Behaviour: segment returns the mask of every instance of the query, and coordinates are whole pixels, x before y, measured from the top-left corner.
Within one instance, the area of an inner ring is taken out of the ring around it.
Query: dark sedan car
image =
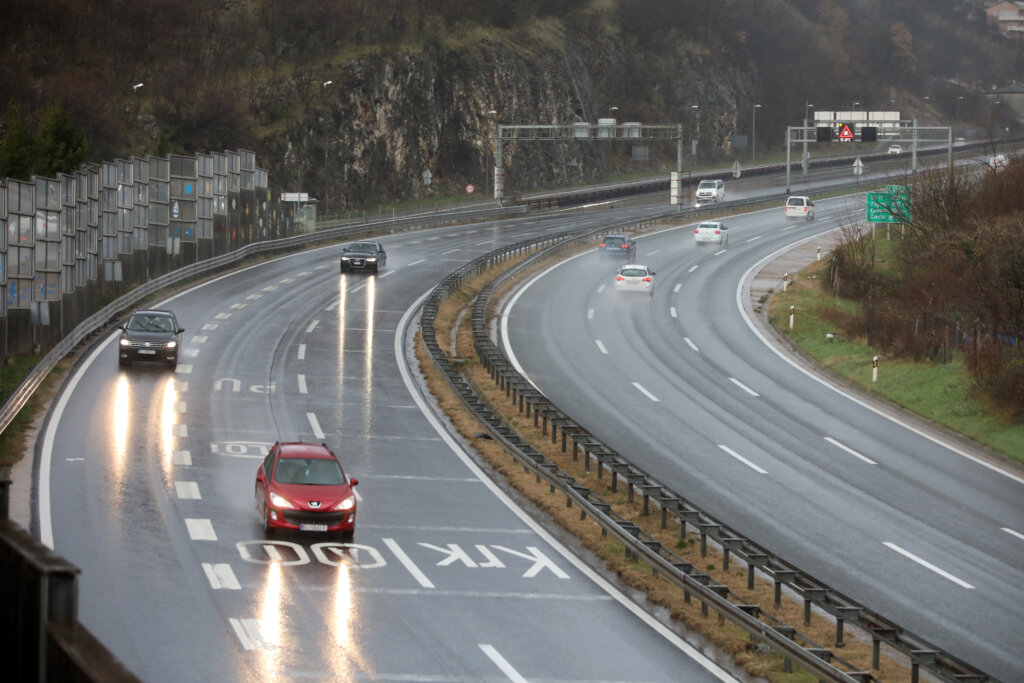
[[[358,483],[357,479],[348,477],[334,453],[324,444],[293,442],[277,442],[271,448],[256,472],[255,493],[257,510],[260,515],[265,535],[269,538],[279,529],[301,531],[324,532],[338,535],[342,541],[349,542],[353,539],[357,503],[354,488]]]
[[[383,246],[380,242],[372,241],[361,241],[352,243],[344,247],[340,260],[340,269],[342,273],[353,270],[373,270],[376,274],[386,263],[387,256]]]
[[[168,364],[173,368],[177,366],[181,344],[181,335],[184,331],[171,311],[165,310],[135,310],[120,327],[122,331],[118,346],[119,365],[123,366],[133,361],[145,361],[162,362]]]
[[[636,244],[634,240],[626,235],[616,234],[604,235],[604,237],[597,247],[600,253],[626,257],[627,259],[632,260],[635,255],[636,249]]]

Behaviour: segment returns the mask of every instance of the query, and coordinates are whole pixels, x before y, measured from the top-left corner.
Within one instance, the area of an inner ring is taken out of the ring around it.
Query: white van
[[[813,220],[815,211],[813,201],[807,196],[789,196],[785,205],[784,211],[787,218],[803,218],[806,220]]]
[[[719,179],[715,180],[702,180],[699,184],[696,191],[696,202],[699,204],[712,202],[716,202],[724,200],[725,194],[724,182]]]

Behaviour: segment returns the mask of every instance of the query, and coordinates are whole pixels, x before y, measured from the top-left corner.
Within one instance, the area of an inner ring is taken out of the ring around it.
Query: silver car
[[[627,264],[620,267],[616,274],[615,286],[616,291],[630,291],[645,292],[653,296],[654,286],[654,282],[653,277],[656,273],[646,265],[636,264]]]

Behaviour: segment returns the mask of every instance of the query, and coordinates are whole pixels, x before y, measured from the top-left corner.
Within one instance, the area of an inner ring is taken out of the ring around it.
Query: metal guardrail
[[[478,295],[471,314],[475,351],[497,386],[528,417],[547,435],[549,424],[552,444],[561,429],[561,451],[566,452],[570,440],[574,460],[582,453],[587,470],[594,459],[600,479],[605,468],[610,472],[612,492],[622,479],[630,502],[638,492],[646,515],[652,501],[661,511],[661,528],[666,529],[670,516],[678,523],[681,539],[686,537],[687,523],[700,534],[702,555],[709,537],[723,550],[723,569],[728,569],[730,553],[746,563],[748,589],[752,589],[756,572],[774,581],[775,606],[779,606],[784,586],[804,599],[804,624],[809,624],[813,607],[823,610],[836,621],[835,649],[843,647],[844,627],[852,626],[871,636],[873,669],[878,670],[882,643],[907,656],[913,681],[917,682],[922,667],[937,679],[951,683],[990,680],[986,674],[840,593],[742,535],[672,491],[593,436],[544,397],[514,367],[491,340],[485,313],[495,288],[533,264],[608,231],[636,230],[637,223],[608,226],[576,234],[521,242],[484,255],[444,279],[422,305],[421,335],[434,363],[462,403],[520,463],[566,496],[567,506],[574,503],[624,544],[627,554],[640,558],[683,590],[686,598],[696,593],[706,611],[709,604],[724,617],[824,679],[836,681],[874,681],[871,672],[839,670],[832,662],[855,669],[832,649],[813,642],[794,628],[780,623],[759,605],[749,605],[669,550],[630,521],[612,512],[611,507],[521,438],[477,392],[437,344],[434,321],[439,305],[461,287],[463,282],[516,255],[536,252],[488,282]]]

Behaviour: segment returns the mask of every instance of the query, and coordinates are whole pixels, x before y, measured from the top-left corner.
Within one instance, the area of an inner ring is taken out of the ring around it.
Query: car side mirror
[[[177,334],[181,334],[185,332],[185,329],[181,327],[180,326],[177,330]]]
[[[350,478],[350,483],[349,481],[350,486],[354,486],[358,485],[359,482],[357,478],[351,477]]]

